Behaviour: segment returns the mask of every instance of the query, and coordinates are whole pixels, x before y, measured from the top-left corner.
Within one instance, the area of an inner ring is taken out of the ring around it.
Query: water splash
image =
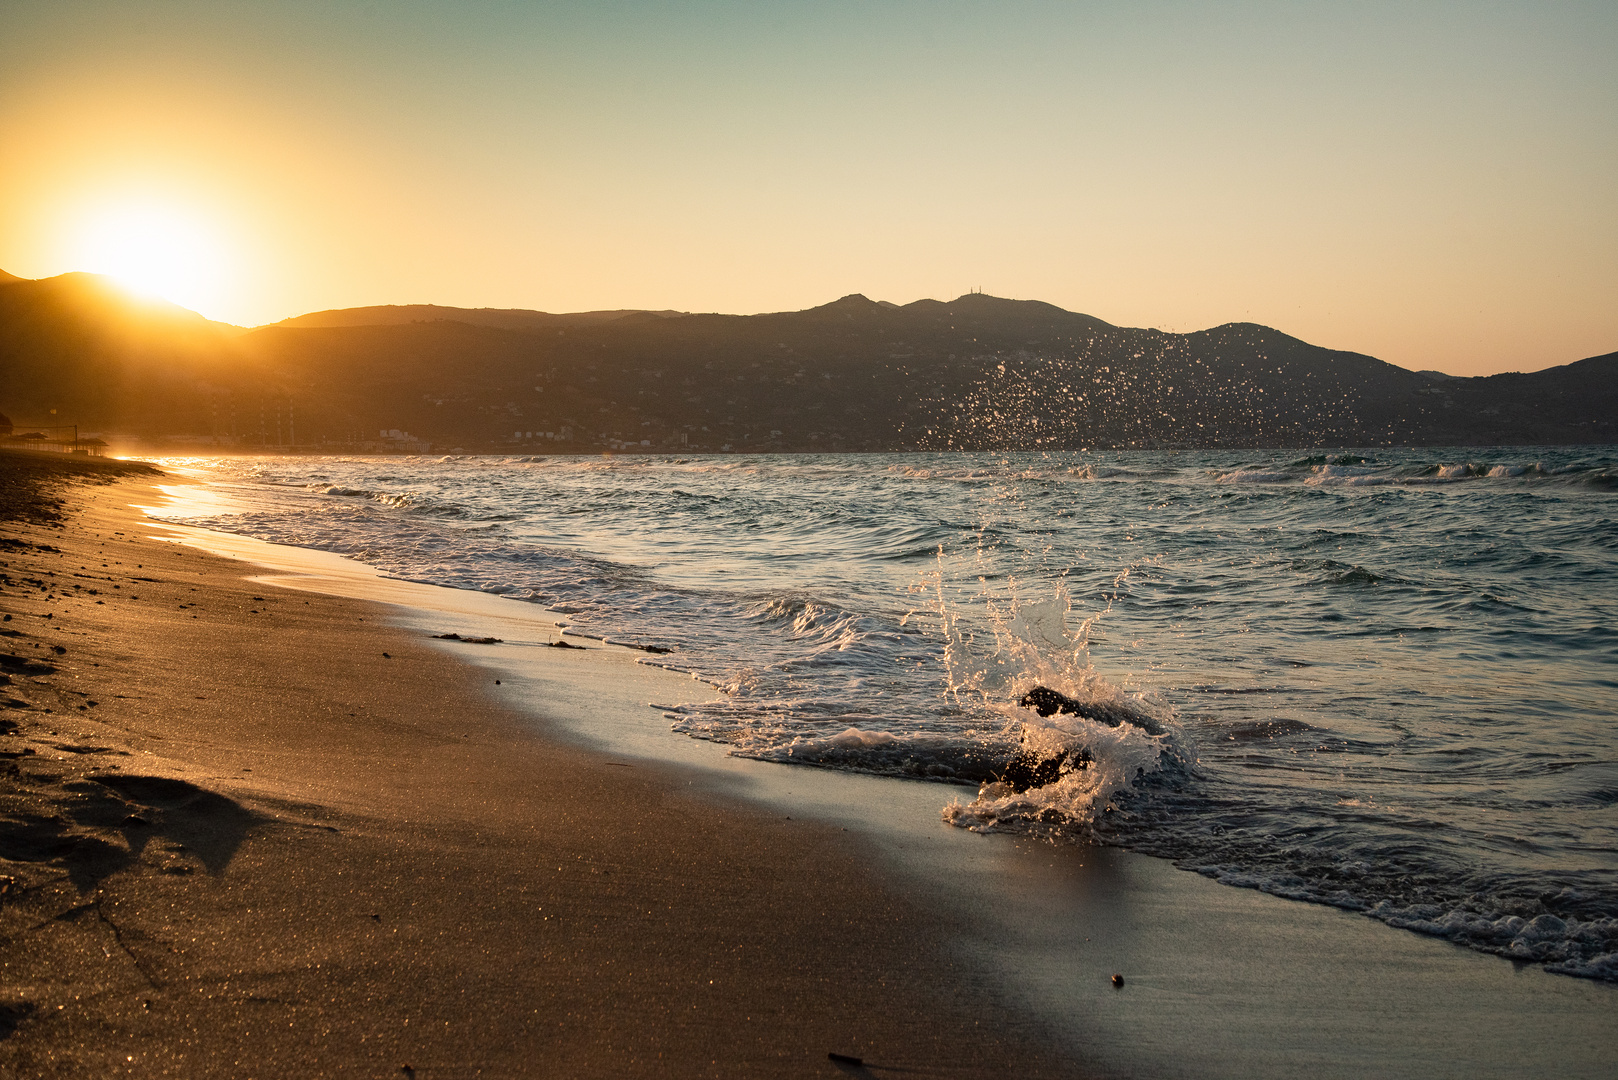
[[[1084,833],[1134,781],[1160,769],[1171,740],[1169,716],[1139,695],[1129,695],[1094,669],[1090,654],[1091,631],[1111,609],[1112,602],[1070,629],[1073,601],[1064,581],[1056,584],[1050,599],[1030,600],[1020,597],[1013,580],[1006,600],[985,599],[985,609],[991,634],[980,639],[948,600],[941,571],[935,575],[933,594],[945,643],[946,695],[956,700],[975,699],[1006,721],[1001,737],[1017,744],[1010,768],[982,784],[973,802],[953,801],[941,810],[945,822],[978,832],[1055,824]],[[1048,689],[1097,714],[1123,718],[1112,725],[1094,716],[1059,714],[1044,717],[1023,699],[1038,686]],[[1134,566],[1114,578],[1114,594],[1123,587]]]

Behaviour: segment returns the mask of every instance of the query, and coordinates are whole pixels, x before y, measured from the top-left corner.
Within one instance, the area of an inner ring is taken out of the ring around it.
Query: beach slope
[[[490,676],[384,620],[379,606],[251,582],[254,567],[156,539],[131,502],[151,501],[154,475],[137,466],[8,453],[0,456],[0,628],[0,963],[0,1074],[36,1076],[874,1076],[896,1068],[921,1076],[1078,1076],[1070,1050],[950,962],[942,944],[951,929],[883,884],[857,841],[833,828],[683,794],[669,775],[561,745],[493,699]]]

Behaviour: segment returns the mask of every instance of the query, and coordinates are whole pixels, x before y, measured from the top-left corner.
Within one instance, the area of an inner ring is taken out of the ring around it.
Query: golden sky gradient
[[[13,0],[0,22],[0,269],[32,278],[83,268],[143,235],[174,235],[164,294],[213,318],[251,326],[316,309],[387,302],[577,310],[628,307],[740,312],[806,308],[854,291],[897,302],[981,290],[1054,303],[1117,323],[1183,331],[1251,319],[1320,344],[1462,375],[1536,369],[1618,349],[1618,5],[1610,3],[1145,4],[901,2],[728,3],[95,2]]]

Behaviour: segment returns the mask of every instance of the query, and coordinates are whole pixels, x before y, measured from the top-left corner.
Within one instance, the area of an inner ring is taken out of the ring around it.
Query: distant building
[[[381,429],[376,440],[363,440],[354,447],[363,452],[393,454],[425,454],[431,452],[432,445],[429,441],[420,439],[401,429]]]
[[[7,418],[0,416],[0,442],[9,447],[24,449],[65,453],[96,454],[104,453],[107,444],[98,438],[80,438],[76,426],[68,425],[21,431],[16,431],[12,422]]]

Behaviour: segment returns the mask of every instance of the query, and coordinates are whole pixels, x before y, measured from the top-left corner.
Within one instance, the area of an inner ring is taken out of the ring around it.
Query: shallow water
[[[1618,981],[1618,465],[1608,449],[855,456],[536,458],[246,458],[200,461],[241,510],[192,523],[350,555],[398,576],[534,600],[568,614],[572,632],[649,648],[647,661],[698,674],[715,689],[659,705],[677,730],[758,758],[936,781],[945,818],[959,826],[1101,841],[1162,855],[1230,884],[1336,905],[1565,973]],[[1133,715],[1120,727],[1017,707],[1017,697],[1038,683]],[[1016,761],[1065,762],[1056,780],[1025,792],[1001,782]]]

